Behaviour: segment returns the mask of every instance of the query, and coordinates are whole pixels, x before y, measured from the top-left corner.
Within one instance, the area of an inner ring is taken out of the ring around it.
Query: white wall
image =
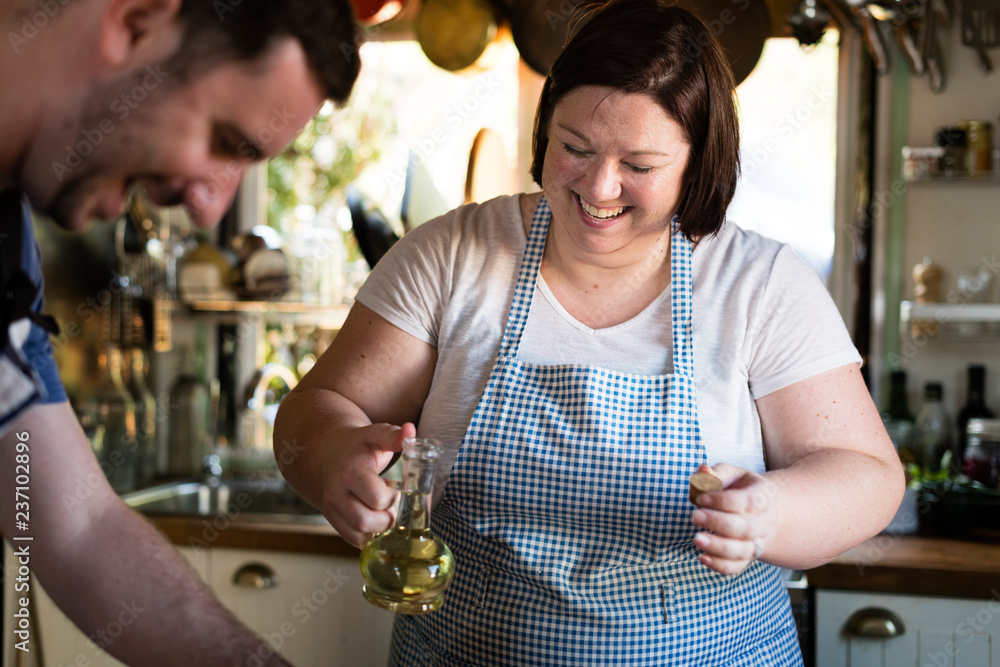
[[[909,270],[925,256],[929,256],[943,268],[942,295],[956,288],[957,274],[986,262],[995,268],[1000,260],[1000,176],[988,182],[909,184],[900,202],[904,227],[901,261],[903,269],[903,299],[913,299],[914,283]],[[893,113],[896,118],[907,117],[906,143],[912,146],[932,146],[935,128],[965,120],[987,120],[993,124],[993,146],[998,146],[1000,106],[1000,48],[989,52],[996,70],[986,76],[977,68],[974,52],[961,44],[957,19],[951,28],[941,32],[941,46],[947,77],[945,90],[939,94],[931,92],[926,77],[913,77],[909,81],[907,113]],[[935,340],[919,346],[904,340],[901,346],[904,367],[909,371],[910,405],[915,411],[919,404],[920,391],[925,381],[938,380],[944,382],[945,400],[953,416],[965,398],[965,367],[971,363],[985,363],[987,367],[987,403],[1000,414],[1000,335],[998,331],[991,341],[981,342]],[[994,301],[1000,299],[1000,276],[995,276],[991,294]],[[906,67],[897,51],[892,67]],[[898,183],[899,173],[893,173],[888,181]],[[897,156],[901,146],[893,146]]]

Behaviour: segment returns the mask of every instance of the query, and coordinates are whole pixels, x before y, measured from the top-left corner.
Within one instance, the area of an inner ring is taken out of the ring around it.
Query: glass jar
[[[966,132],[958,127],[943,127],[938,129],[935,135],[935,145],[944,149],[943,155],[938,160],[938,173],[945,176],[952,176],[966,171],[966,149],[967,141]]]
[[[978,481],[992,489],[1000,489],[1000,420],[975,418],[969,420],[966,427],[967,444],[962,463],[962,473],[974,481]]]
[[[965,169],[972,174],[985,175],[991,171],[992,163],[992,148],[991,123],[984,121],[975,121],[971,120],[958,123],[958,128],[965,133]]]

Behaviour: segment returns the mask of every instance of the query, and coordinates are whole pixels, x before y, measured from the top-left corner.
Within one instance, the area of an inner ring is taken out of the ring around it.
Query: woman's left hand
[[[765,557],[769,543],[777,532],[781,517],[778,488],[763,476],[729,464],[719,464],[710,469],[723,481],[723,490],[702,494],[698,499],[699,508],[692,513],[692,522],[702,530],[694,537],[694,543],[701,551],[700,562],[721,574],[738,574],[747,568],[753,561]],[[702,464],[698,471],[705,471],[710,468]]]

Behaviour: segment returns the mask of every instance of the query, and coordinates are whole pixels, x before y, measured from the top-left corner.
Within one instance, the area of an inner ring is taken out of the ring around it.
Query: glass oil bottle
[[[448,546],[430,531],[431,497],[435,466],[441,452],[440,444],[435,439],[411,438],[404,441],[401,490],[395,526],[374,536],[362,550],[361,569],[366,582],[363,590],[366,598],[375,605],[397,613],[418,614],[433,611],[442,605],[446,588],[450,584],[454,571],[454,558]]]

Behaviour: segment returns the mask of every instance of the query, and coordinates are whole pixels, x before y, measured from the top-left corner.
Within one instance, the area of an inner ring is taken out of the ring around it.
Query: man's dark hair
[[[276,40],[290,37],[299,41],[306,55],[307,61],[326,98],[343,105],[347,100],[360,69],[360,60],[352,6],[348,0],[184,0],[180,14],[185,29],[182,45],[170,65],[182,79],[227,61],[252,61],[263,55]]]
[[[739,175],[739,134],[733,75],[724,53],[707,26],[690,12],[672,5],[668,0],[610,0],[579,19],[582,25],[553,64],[544,84],[535,120],[531,176],[541,186],[543,164],[548,144],[548,131],[554,108],[564,96],[580,86],[599,86],[651,97],[684,131],[690,150],[677,214],[681,231],[692,241],[716,233],[724,223],[726,211],[735,191]]]

